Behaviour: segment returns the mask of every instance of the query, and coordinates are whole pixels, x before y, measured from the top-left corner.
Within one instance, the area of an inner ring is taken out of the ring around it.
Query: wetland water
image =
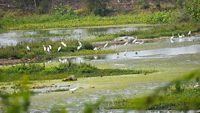
[[[168,58],[173,57],[179,55],[189,54],[193,54],[200,53],[200,44],[195,45],[172,48],[164,48],[148,50],[136,51],[128,51],[116,53],[112,54],[100,55],[89,56],[79,57],[68,58],[73,62],[81,63],[84,62],[88,62],[92,61],[95,62],[99,62],[112,60],[116,60],[133,59],[144,59],[161,58]],[[56,59],[51,62],[59,62],[59,58]],[[62,58],[62,60],[66,59],[67,58]]]
[[[121,32],[127,32],[132,31],[149,29],[150,26],[141,26],[127,25],[129,26],[123,25],[125,26],[106,27],[88,28],[77,28],[69,29],[51,30],[45,30],[27,31],[14,31],[0,34],[0,46],[16,45],[17,43],[24,42],[41,41],[47,39],[53,40],[70,39],[79,39],[83,40],[86,39],[95,38],[96,35],[107,34],[113,34]]]

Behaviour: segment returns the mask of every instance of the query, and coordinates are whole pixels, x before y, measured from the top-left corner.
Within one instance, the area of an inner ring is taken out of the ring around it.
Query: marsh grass
[[[61,79],[66,77],[70,75],[74,75],[77,77],[95,77],[99,76],[99,77],[116,75],[131,74],[145,74],[145,75],[150,73],[157,72],[156,70],[131,70],[113,69],[99,69],[91,65],[83,63],[79,64],[70,63],[69,61],[69,63],[61,64],[57,66],[47,67],[41,64],[23,64],[5,68],[1,68],[1,72],[0,76],[1,80],[0,81],[9,81],[18,80],[25,74],[29,75],[29,79],[32,80],[37,80],[56,79]]]
[[[196,110],[200,109],[200,99],[199,94],[200,96],[200,89],[199,87],[195,88],[193,88],[193,84],[195,83],[199,83],[200,81],[199,82],[200,75],[199,77],[200,71],[199,70],[192,72],[179,79],[173,81],[164,87],[159,88],[153,92],[153,93],[148,96],[142,96],[134,98],[124,99],[120,99],[115,102],[114,106],[110,107],[113,109],[119,108],[128,109],[142,110],[146,109],[155,110]]]
[[[143,12],[133,15],[120,15],[108,17],[92,16],[94,15],[84,16],[75,16],[70,17],[69,15],[58,16],[52,15],[34,15],[23,17],[12,17],[6,16],[1,19],[1,26],[5,29],[38,29],[57,28],[61,28],[76,27],[95,26],[115,25],[125,24],[144,23],[169,23],[173,21],[173,18],[175,18],[180,14],[176,11],[158,11],[154,12],[148,11],[141,11]]]

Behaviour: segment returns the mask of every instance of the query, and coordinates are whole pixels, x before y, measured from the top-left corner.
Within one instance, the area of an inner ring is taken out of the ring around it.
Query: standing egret
[[[126,46],[128,44],[128,40],[122,45]]]
[[[43,47],[44,52],[48,51],[47,50],[46,46],[44,44]]]
[[[51,51],[50,47],[46,47],[48,48],[46,49],[49,54]]]
[[[48,45],[50,50],[52,50],[52,46],[50,45]]]
[[[106,42],[103,48],[106,48],[107,47],[109,43],[107,42]]]
[[[174,39],[173,41],[174,37],[174,34],[171,38],[170,36],[170,43],[174,43]]]
[[[29,52],[31,50],[29,46],[27,44],[26,48]]]
[[[65,47],[68,46],[63,42],[60,43]]]
[[[57,50],[59,53],[62,48],[60,45]]]
[[[80,50],[82,47],[82,43],[79,41],[78,40],[79,46],[78,45],[77,50]]]
[[[75,91],[80,87],[77,86],[73,88],[69,88],[69,92],[70,90],[73,94],[74,92]]]
[[[132,42],[134,44],[137,40],[137,36]]]
[[[191,36],[191,31],[189,31],[188,34],[188,36]]]
[[[96,48],[95,46],[93,50],[95,51],[98,50],[97,46]]]

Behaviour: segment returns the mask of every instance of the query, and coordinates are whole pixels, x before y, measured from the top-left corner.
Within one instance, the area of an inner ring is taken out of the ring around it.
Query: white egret
[[[26,46],[26,48],[29,52],[31,50],[29,46]]]
[[[172,40],[174,39],[174,34],[171,38],[170,36],[170,43],[174,43],[176,41]]]
[[[106,42],[103,48],[106,48],[107,47],[109,43],[107,42]]]
[[[63,42],[60,43],[65,47],[68,46]]]
[[[144,44],[144,41],[143,40],[140,42],[135,42],[135,44],[141,44],[139,45]]]
[[[69,92],[70,90],[73,94],[74,92],[75,91],[80,87],[77,86],[73,88],[69,88]]]
[[[52,46],[50,45],[48,45],[50,50],[52,50]]]
[[[188,36],[191,36],[191,31],[189,31],[188,34]]]
[[[82,47],[82,43],[79,41],[78,40],[79,46],[78,45],[77,50],[80,50]]]
[[[95,46],[93,50],[95,51],[98,50],[97,46],[96,48]]]
[[[49,54],[51,51],[50,47],[46,47],[48,48],[46,49]]]
[[[134,43],[137,41],[137,37],[131,42]]]
[[[128,41],[127,41],[122,45],[126,46],[128,43]]]
[[[194,88],[198,88],[199,86],[199,84],[197,83],[192,87]]]
[[[44,44],[43,47],[44,52],[48,51],[47,50],[46,46]]]
[[[60,45],[57,50],[59,53],[62,48]]]

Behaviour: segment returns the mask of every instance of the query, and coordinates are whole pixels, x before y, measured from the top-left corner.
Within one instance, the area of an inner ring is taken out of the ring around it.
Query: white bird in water
[[[48,45],[50,50],[52,50],[52,46],[50,45]]]
[[[60,45],[57,50],[59,53],[62,47]]]
[[[29,52],[31,50],[29,46],[26,46],[26,48]]]
[[[173,41],[174,37],[174,34],[171,38],[170,36],[170,43],[174,43],[174,39]]]
[[[127,41],[122,45],[126,46],[128,43],[128,41]]]
[[[68,46],[63,42],[60,43],[65,47]]]
[[[80,50],[82,47],[82,43],[79,41],[78,40],[79,46],[78,45],[77,50]]]
[[[139,45],[144,44],[144,41],[143,40],[140,42],[135,42],[135,44],[141,44]]]
[[[137,40],[137,36],[132,42],[134,44]]]
[[[189,31],[188,34],[188,36],[191,36],[191,31]]]
[[[48,49],[44,46],[46,45],[43,45],[43,49],[45,53],[47,50]]]
[[[199,84],[197,83],[192,87],[195,88],[199,87]]]
[[[93,50],[95,51],[98,50],[97,46],[96,48],[95,46]]]
[[[73,88],[70,88],[69,91],[71,91],[73,94],[74,92],[75,91],[80,87],[77,86]]]
[[[106,48],[107,47],[109,43],[107,41],[103,48]]]
[[[47,47],[47,52],[50,53],[51,51],[50,47]]]

